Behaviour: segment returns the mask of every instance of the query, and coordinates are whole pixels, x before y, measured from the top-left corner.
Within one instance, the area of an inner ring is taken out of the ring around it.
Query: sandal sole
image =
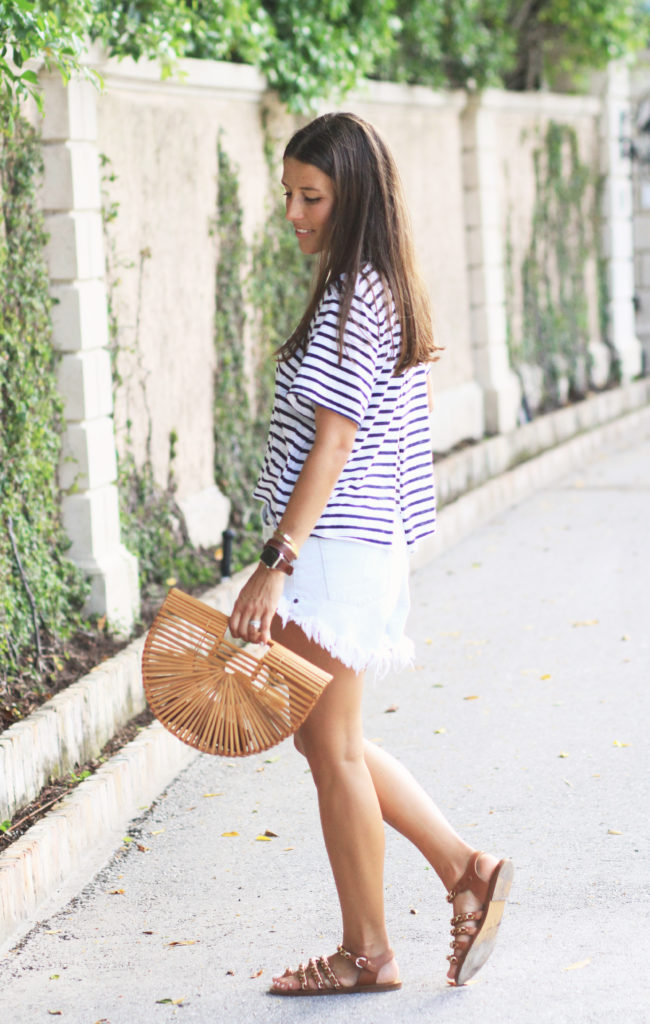
[[[376,992],[395,991],[401,989],[402,983],[397,981],[396,983],[384,984],[354,985],[349,987],[314,989],[294,989],[284,990],[272,988],[267,991],[271,995],[294,997],[329,996]]]
[[[495,945],[500,924],[505,910],[506,900],[510,891],[514,875],[514,868],[511,860],[502,860],[496,867],[491,877],[486,900],[484,913],[476,933],[460,965],[456,977],[451,983],[458,987],[466,984],[483,966],[491,954]]]

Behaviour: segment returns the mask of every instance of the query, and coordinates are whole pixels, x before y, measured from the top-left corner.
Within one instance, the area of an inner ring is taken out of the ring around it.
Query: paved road
[[[414,771],[473,845],[513,857],[518,873],[499,946],[475,983],[459,991],[445,987],[448,906],[437,878],[402,838],[388,835],[386,878],[388,921],[405,982],[401,993],[319,1000],[283,1000],[264,995],[272,972],[307,955],[332,951],[339,937],[336,904],[319,833],[312,782],[290,744],[245,762],[228,763],[202,755],[131,829],[128,843],[66,909],[38,925],[19,948],[0,962],[3,1018],[13,1024],[35,1024],[56,1012],[69,1024],[164,1022],[343,1022],[433,1021],[439,1024],[650,1022],[650,852],[648,727],[650,667],[648,599],[650,580],[650,441],[602,458],[495,519],[414,576],[411,632],[418,648],[415,669],[367,688],[367,734],[389,747]],[[267,829],[278,838],[257,841]]]

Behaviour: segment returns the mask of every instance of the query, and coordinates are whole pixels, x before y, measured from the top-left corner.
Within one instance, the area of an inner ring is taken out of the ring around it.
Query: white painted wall
[[[218,138],[239,170],[246,239],[252,243],[263,229],[271,190],[279,189],[281,147],[297,124],[267,92],[264,79],[249,66],[183,60],[178,77],[161,81],[158,65],[111,61],[99,65],[106,87],[100,95],[85,83],[72,83],[66,91],[53,77],[44,79],[46,93],[44,202],[52,237],[49,252],[53,289],[60,303],[55,312],[55,337],[64,357],[61,374],[68,426],[66,449],[77,461],[62,465],[63,484],[76,475],[77,493],[66,498],[65,514],[74,556],[84,565],[110,563],[125,588],[131,570],[120,543],[116,509],[114,443],[123,452],[128,420],[138,458],[143,458],[150,424],[152,461],[159,482],[167,481],[170,431],[178,433],[176,475],[179,496],[203,541],[220,537],[228,509],[214,492],[212,473],[213,326],[217,243],[210,230],[216,210]],[[343,104],[378,125],[394,151],[404,183],[422,270],[431,293],[437,341],[446,348],[434,371],[437,397],[432,426],[434,451],[445,452],[461,441],[512,430],[518,420],[519,386],[509,366],[506,343],[505,231],[509,216],[516,229],[515,260],[524,252],[534,194],[532,154],[536,134],[553,118],[576,126],[582,159],[615,175],[618,201],[626,188],[625,167],[609,162],[614,119],[624,100],[625,84],[618,75],[605,79],[598,98],[512,94],[489,90],[480,97],[374,82]],[[604,231],[613,289],[613,341],[624,349],[623,363],[632,376],[635,358],[631,283],[631,218],[609,203]],[[105,245],[99,214],[99,154],[107,155],[116,180],[106,186],[119,214],[109,228],[113,274],[120,278],[113,294],[120,330],[119,366],[124,382],[112,410],[107,346]],[[264,117],[278,153],[277,181],[270,181],[264,155]],[[593,329],[597,333],[597,299],[594,274],[587,286]]]

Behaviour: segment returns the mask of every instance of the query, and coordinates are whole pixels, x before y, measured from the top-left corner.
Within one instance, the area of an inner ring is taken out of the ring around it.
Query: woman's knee
[[[308,762],[312,776],[317,787],[331,783],[343,777],[350,771],[365,765],[363,746],[354,739],[349,742],[325,743],[319,743],[311,744],[302,737],[300,751]]]

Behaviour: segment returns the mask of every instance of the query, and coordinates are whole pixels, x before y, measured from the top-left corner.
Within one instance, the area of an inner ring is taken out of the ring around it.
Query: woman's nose
[[[292,197],[286,200],[286,219],[291,222],[293,222],[300,218],[300,214],[296,202],[295,197]]]

